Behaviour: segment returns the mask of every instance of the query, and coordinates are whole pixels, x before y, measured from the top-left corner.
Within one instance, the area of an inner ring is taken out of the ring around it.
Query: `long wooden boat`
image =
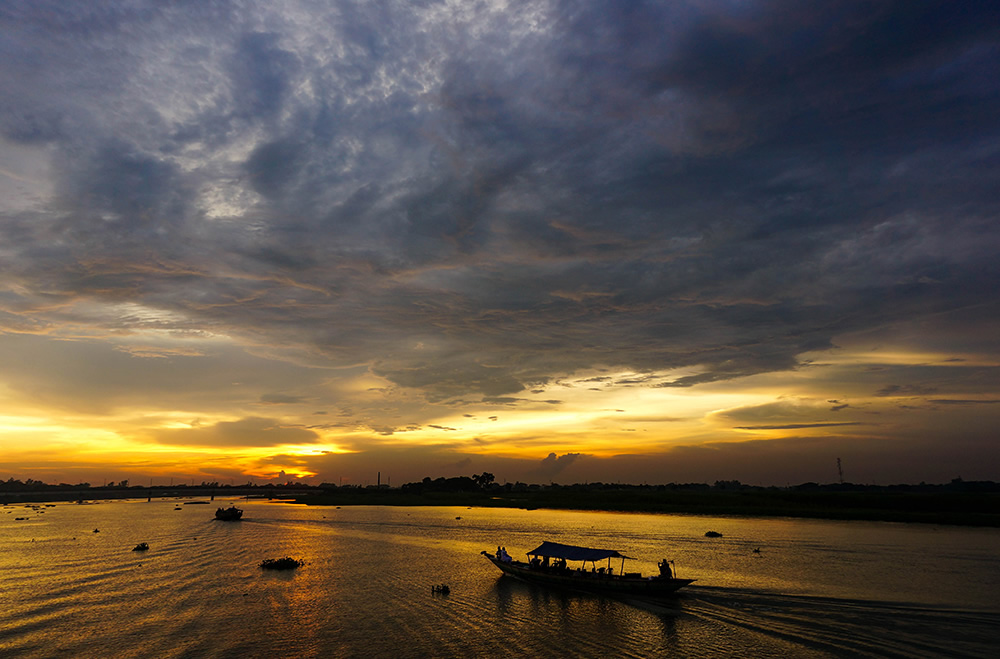
[[[668,595],[696,580],[675,578],[672,568],[673,563],[665,559],[659,563],[660,575],[644,577],[639,573],[628,573],[624,571],[624,560],[632,560],[616,550],[587,548],[544,541],[540,547],[526,553],[529,558],[527,562],[513,560],[502,547],[495,553],[481,551],[485,557],[506,575],[528,582],[605,594],[635,596],[653,598]],[[617,573],[611,563],[611,558],[621,558],[621,567]],[[569,566],[568,561],[581,561],[581,566],[574,568]],[[606,560],[607,566],[597,567],[597,562]]]

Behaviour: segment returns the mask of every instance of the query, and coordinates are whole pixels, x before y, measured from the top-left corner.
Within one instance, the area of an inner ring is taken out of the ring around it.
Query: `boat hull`
[[[504,574],[526,582],[600,594],[654,598],[671,595],[681,588],[692,583],[695,579],[685,579],[654,577],[650,578],[610,576],[597,574],[581,570],[532,568],[529,564],[516,561],[509,562],[501,561],[484,551],[482,555],[499,569]]]

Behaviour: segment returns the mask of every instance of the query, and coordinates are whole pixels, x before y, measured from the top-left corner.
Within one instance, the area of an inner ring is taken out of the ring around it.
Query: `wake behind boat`
[[[632,559],[615,550],[587,548],[544,541],[541,546],[527,553],[529,562],[515,561],[509,556],[504,548],[498,547],[496,554],[485,551],[480,553],[505,574],[529,582],[606,594],[648,597],[658,597],[671,594],[696,580],[675,578],[672,568],[672,562],[665,559],[659,563],[660,575],[644,577],[639,573],[625,573],[623,561]],[[612,558],[621,558],[621,565],[617,573],[611,563]],[[567,561],[582,561],[581,566],[574,569],[568,566]],[[597,562],[607,560],[607,566],[597,567]]]

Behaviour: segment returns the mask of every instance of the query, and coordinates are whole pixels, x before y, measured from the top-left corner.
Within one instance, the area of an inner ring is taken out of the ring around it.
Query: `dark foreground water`
[[[270,502],[243,502],[245,520],[233,523],[213,521],[215,505],[181,505],[183,501],[119,502],[0,508],[0,657],[684,657],[753,656],[995,657],[1000,645],[1000,530],[894,524],[497,509],[361,507],[313,508]],[[502,544],[517,558],[544,540],[619,548],[640,560],[627,563],[629,570],[652,574],[659,558],[675,559],[678,576],[699,579],[677,597],[656,605],[544,589],[505,578],[478,553]],[[265,572],[256,566],[262,559],[286,556],[307,560],[307,565],[291,572]],[[449,584],[450,595],[433,594],[432,584]],[[149,552],[132,552],[138,542],[148,542]],[[704,538],[707,530],[721,531],[723,538]]]

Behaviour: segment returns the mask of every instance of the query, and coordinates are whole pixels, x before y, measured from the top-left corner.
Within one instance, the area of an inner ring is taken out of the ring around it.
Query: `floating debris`
[[[217,510],[215,514],[215,519],[223,521],[238,521],[242,518],[243,510],[235,507],[236,506],[231,506],[225,509],[220,507]]]
[[[131,550],[134,551],[145,551],[149,549],[149,547],[148,543],[144,542],[138,544]]]
[[[432,585],[431,590],[432,593],[438,593],[446,595],[450,593],[450,589],[448,585],[444,584],[439,585]]]
[[[715,538],[719,537],[723,537],[723,534],[715,531],[709,531],[705,533],[705,537]]]
[[[264,559],[259,565],[262,569],[279,570],[283,570],[294,569],[304,565],[306,562],[288,557],[276,559]]]

